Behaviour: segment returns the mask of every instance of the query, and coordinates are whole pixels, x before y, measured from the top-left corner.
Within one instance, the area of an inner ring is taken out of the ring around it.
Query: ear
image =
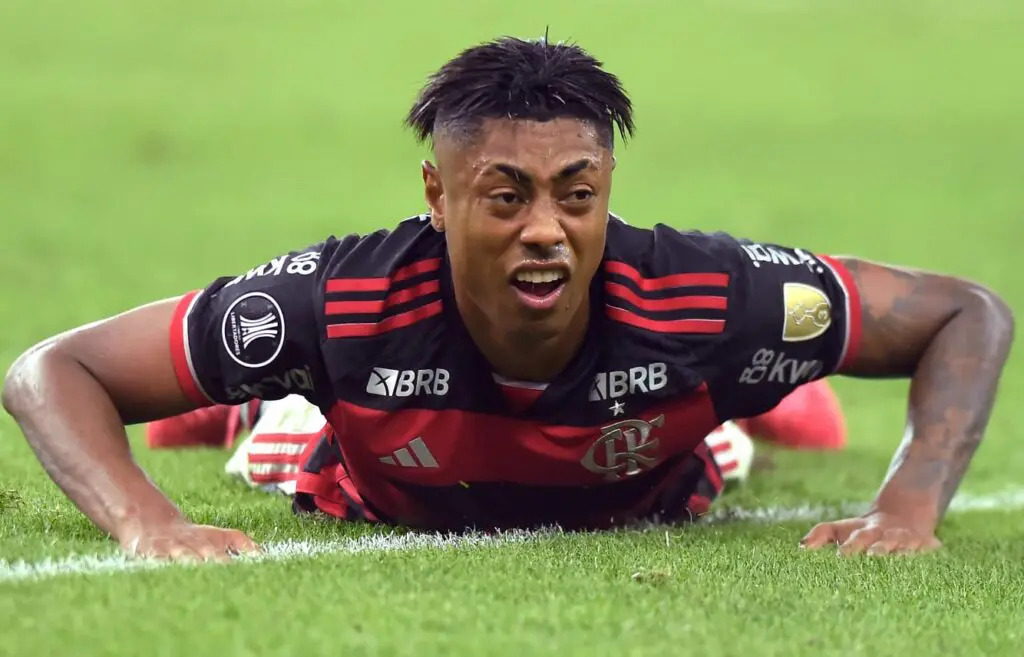
[[[422,177],[424,182],[424,192],[426,201],[430,211],[432,225],[436,231],[443,232],[445,228],[444,201],[444,192],[439,171],[431,162],[424,160],[421,164]]]

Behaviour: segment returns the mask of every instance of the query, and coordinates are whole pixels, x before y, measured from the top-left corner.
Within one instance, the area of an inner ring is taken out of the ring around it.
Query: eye
[[[570,203],[581,203],[589,201],[597,195],[592,190],[585,188],[582,188],[571,191],[567,199]]]
[[[512,192],[503,192],[491,197],[495,200],[505,204],[513,204],[519,201],[519,197],[516,193]]]

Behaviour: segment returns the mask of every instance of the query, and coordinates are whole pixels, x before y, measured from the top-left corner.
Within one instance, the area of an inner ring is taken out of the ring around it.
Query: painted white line
[[[301,558],[310,558],[325,554],[396,551],[416,549],[461,549],[518,542],[536,538],[537,532],[516,531],[497,534],[404,534],[390,533],[369,535],[351,539],[324,541],[308,540],[289,540],[263,544],[261,554],[236,558],[240,562],[278,561]],[[77,555],[34,562],[0,560],[0,583],[34,579],[44,579],[59,576],[109,573],[156,569],[170,567],[196,567],[202,564],[188,563],[172,563],[154,560],[136,559],[117,554]]]
[[[562,533],[558,527],[535,532],[517,531],[492,534],[456,534],[384,533],[333,541],[292,540],[263,544],[263,554],[238,558],[240,562],[279,561],[314,557],[327,554],[351,554],[422,549],[467,549],[490,546],[498,546],[540,539]],[[160,561],[131,559],[120,554],[77,555],[34,562],[0,560],[0,583],[47,579],[62,576],[128,572],[173,567],[199,567],[198,564],[177,564]],[[792,507],[726,508],[705,516],[705,522],[715,523],[730,522],[774,523],[789,522],[815,522],[864,512],[866,505],[849,503],[835,506],[807,505]],[[991,495],[961,495],[954,499],[949,512],[1024,509],[1024,489],[1014,489]],[[649,524],[636,528],[640,530],[664,531],[666,527]]]
[[[857,515],[866,511],[869,505],[863,503],[845,503],[833,506],[821,505],[802,505],[794,507],[769,507],[749,509],[739,508],[725,508],[714,511],[706,517],[709,521],[715,523],[738,521],[765,523],[794,522],[818,522],[836,518]],[[1024,509],[1024,489],[1010,489],[997,494],[983,495],[960,494],[951,501],[949,512],[957,512],[991,510],[1013,510]]]

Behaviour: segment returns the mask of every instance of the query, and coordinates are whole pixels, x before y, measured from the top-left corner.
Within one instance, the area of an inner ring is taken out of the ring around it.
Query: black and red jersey
[[[725,420],[763,414],[801,384],[829,375],[855,355],[859,332],[859,300],[851,278],[839,262],[803,250],[741,241],[727,235],[684,232],[662,225],[650,229],[633,227],[611,216],[602,267],[591,285],[592,315],[584,345],[563,372],[543,386],[517,384],[497,377],[471,340],[454,303],[444,238],[423,216],[406,219],[393,230],[333,239],[279,257],[236,278],[223,278],[181,300],[170,334],[181,388],[200,406],[302,395],[324,412],[335,433],[309,448],[310,471],[320,471],[326,461],[340,463],[339,489],[375,518],[416,527],[512,526],[557,523],[567,526],[603,526],[670,499],[673,482],[705,436]]]

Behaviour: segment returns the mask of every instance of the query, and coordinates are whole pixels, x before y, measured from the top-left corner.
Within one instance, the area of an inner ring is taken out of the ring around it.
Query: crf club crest
[[[222,325],[223,344],[229,356],[239,365],[250,368],[259,368],[270,364],[278,357],[284,343],[285,329],[282,310],[274,298],[264,292],[251,292],[236,299],[225,312]]]
[[[635,475],[656,465],[659,459],[657,451],[659,444],[658,439],[651,436],[652,429],[664,426],[664,415],[660,415],[649,422],[639,419],[628,419],[603,427],[601,435],[590,448],[581,462],[584,467],[592,472],[605,475],[606,481],[616,481]]]

